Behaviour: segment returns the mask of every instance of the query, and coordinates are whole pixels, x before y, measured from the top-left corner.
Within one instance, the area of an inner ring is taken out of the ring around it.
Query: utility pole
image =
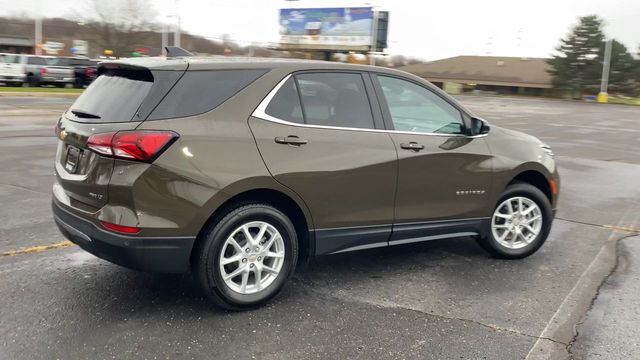
[[[42,41],[42,19],[38,14],[35,19],[35,28],[34,45],[35,55],[41,55],[42,53],[42,49],[40,48]]]
[[[600,92],[598,95],[597,100],[600,103],[608,103],[608,87],[610,70],[610,66],[612,49],[612,45],[613,39],[609,39],[605,44],[604,58],[602,76]]]

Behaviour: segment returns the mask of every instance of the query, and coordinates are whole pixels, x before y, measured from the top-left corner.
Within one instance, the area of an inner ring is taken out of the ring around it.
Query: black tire
[[[280,292],[288,279],[295,271],[298,255],[298,242],[295,227],[287,216],[278,209],[267,204],[259,203],[255,203],[240,206],[232,210],[218,221],[211,224],[205,230],[195,251],[192,263],[192,272],[202,291],[217,306],[226,310],[239,311],[257,307],[266,303]],[[254,294],[243,294],[234,290],[226,284],[222,277],[220,266],[220,254],[227,239],[240,225],[253,221],[263,221],[273,226],[280,234],[283,240],[285,255],[281,270],[270,285]]]
[[[541,210],[542,222],[541,228],[537,236],[527,245],[518,249],[513,249],[500,244],[495,238],[491,229],[491,220],[486,223],[483,235],[478,240],[479,245],[493,256],[497,258],[506,259],[521,259],[529,256],[536,252],[545,242],[550,232],[553,219],[553,213],[549,200],[543,192],[537,188],[527,183],[516,182],[508,186],[502,194],[494,208],[497,207],[509,198],[518,197],[525,197],[535,202]]]
[[[36,76],[31,75],[27,77],[27,86],[30,87],[39,87],[40,85],[40,83]]]

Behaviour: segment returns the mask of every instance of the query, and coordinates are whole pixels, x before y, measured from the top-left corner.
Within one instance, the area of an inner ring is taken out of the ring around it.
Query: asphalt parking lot
[[[557,218],[548,241],[537,254],[521,261],[493,260],[470,239],[445,240],[325,257],[297,275],[276,300],[264,308],[242,313],[224,313],[209,307],[188,275],[153,275],[120,268],[64,243],[50,216],[50,190],[53,179],[52,162],[56,141],[52,134],[55,121],[72,99],[49,97],[0,97],[0,310],[0,359],[215,358],[251,358],[392,359],[415,358],[443,359],[630,358],[637,355],[640,338],[635,320],[640,319],[640,305],[635,300],[640,252],[640,108],[538,99],[461,96],[460,101],[493,124],[534,134],[550,145],[556,153],[562,178],[562,190]]]

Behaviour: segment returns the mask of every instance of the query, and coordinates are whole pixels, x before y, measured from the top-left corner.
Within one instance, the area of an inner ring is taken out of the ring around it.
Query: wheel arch
[[[193,262],[195,256],[199,250],[199,246],[202,242],[205,231],[213,224],[214,224],[235,208],[252,203],[266,203],[278,209],[286,214],[291,220],[296,230],[299,248],[298,265],[303,266],[313,257],[315,248],[314,243],[314,238],[309,230],[312,226],[312,223],[304,209],[298,202],[288,195],[278,190],[267,188],[259,188],[244,191],[233,196],[224,201],[221,205],[217,207],[205,222],[198,234],[191,252],[191,262]]]
[[[554,200],[552,189],[549,181],[549,177],[542,172],[538,170],[534,169],[525,169],[527,170],[522,170],[515,175],[507,185],[507,186],[517,182],[521,182],[529,184],[537,188],[543,192],[551,204]]]

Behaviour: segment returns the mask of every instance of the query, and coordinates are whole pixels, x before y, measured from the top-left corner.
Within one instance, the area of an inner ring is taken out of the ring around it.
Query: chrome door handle
[[[295,146],[299,146],[304,145],[308,143],[308,140],[302,139],[301,140],[298,136],[292,135],[288,135],[290,136],[282,137],[277,137],[274,139],[276,143],[281,144],[286,144]]]
[[[401,143],[400,146],[403,149],[411,150],[415,151],[419,151],[424,149],[424,145],[419,144],[415,142],[411,142],[409,143]]]

